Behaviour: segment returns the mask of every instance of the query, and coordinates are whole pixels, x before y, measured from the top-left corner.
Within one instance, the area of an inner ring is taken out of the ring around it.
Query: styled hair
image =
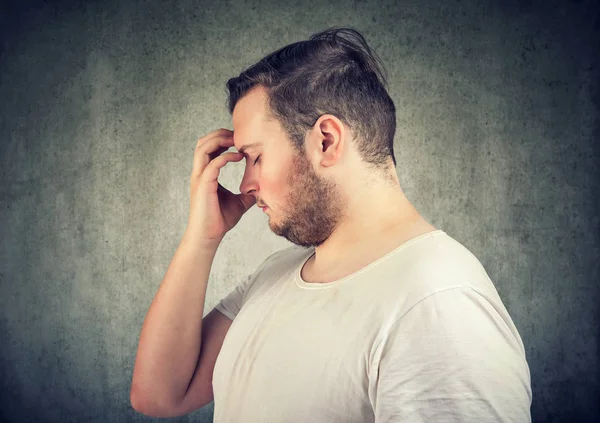
[[[269,110],[267,118],[279,121],[297,153],[305,155],[305,136],[322,114],[332,114],[349,127],[353,134],[360,157],[372,170],[383,171],[387,167],[390,157],[396,167],[393,145],[396,123],[395,106],[387,91],[385,68],[377,55],[368,45],[362,34],[352,27],[331,27],[323,31],[313,34],[309,39],[293,43],[276,50],[242,71],[240,75],[227,81],[229,114],[233,114],[236,103],[249,91],[259,84],[267,90]]]

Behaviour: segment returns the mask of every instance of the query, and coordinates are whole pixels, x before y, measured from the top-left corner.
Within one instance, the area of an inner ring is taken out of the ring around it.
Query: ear
[[[341,120],[330,114],[325,114],[320,117],[312,128],[307,141],[307,151],[310,157],[321,166],[328,167],[332,166],[339,162],[344,152],[344,149],[348,147],[346,144],[349,132]]]

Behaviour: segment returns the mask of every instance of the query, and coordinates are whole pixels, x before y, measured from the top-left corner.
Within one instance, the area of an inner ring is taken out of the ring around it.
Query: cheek
[[[261,191],[265,196],[264,201],[269,205],[269,200],[275,204],[282,202],[287,193],[287,183],[285,179],[286,175],[278,173],[271,173],[263,171],[261,176],[260,187]]]

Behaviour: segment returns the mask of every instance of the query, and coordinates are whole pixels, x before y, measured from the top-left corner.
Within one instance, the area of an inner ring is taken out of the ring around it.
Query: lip
[[[264,213],[266,211],[268,207],[266,206],[260,208],[263,210]]]

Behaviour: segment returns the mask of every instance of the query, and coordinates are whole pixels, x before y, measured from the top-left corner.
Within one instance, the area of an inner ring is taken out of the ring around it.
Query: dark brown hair
[[[355,136],[357,150],[362,158],[373,170],[382,171],[386,168],[390,157],[396,167],[393,144],[396,125],[395,106],[387,91],[385,68],[376,54],[368,45],[362,34],[353,28],[331,27],[313,35],[307,40],[292,43],[271,53],[243,71],[239,76],[229,79],[226,84],[228,92],[228,108],[231,115],[238,100],[257,85],[264,86],[268,94],[269,118],[278,120],[291,141],[293,147],[298,154],[305,154],[304,143],[306,135],[322,114],[333,114],[348,126]]]

